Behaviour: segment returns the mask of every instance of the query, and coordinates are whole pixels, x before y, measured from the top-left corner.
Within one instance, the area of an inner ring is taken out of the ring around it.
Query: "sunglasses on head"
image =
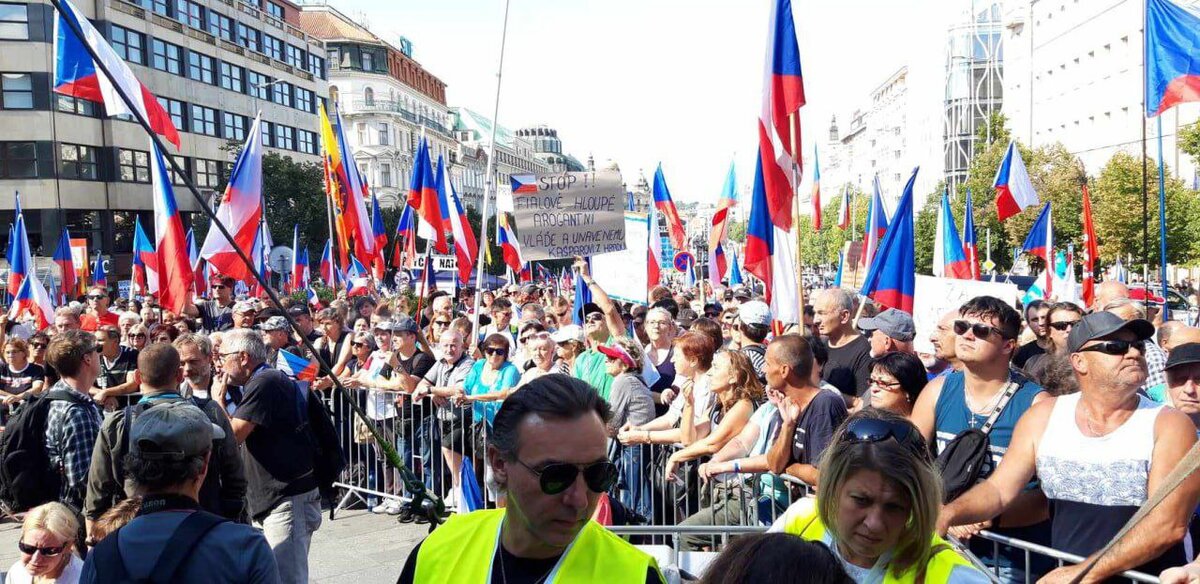
[[[64,550],[65,546],[51,547],[43,547],[31,545],[18,541],[18,548],[23,554],[33,555],[40,552],[44,556],[56,556]]]
[[[998,336],[1002,339],[1007,339],[1003,332],[998,328],[982,323],[973,323],[963,320],[955,320],[953,326],[955,333],[960,336],[965,335],[968,330],[971,330],[975,337],[986,340],[994,334]]]
[[[1049,323],[1049,326],[1054,329],[1061,332],[1070,331],[1075,324],[1079,322],[1079,320],[1075,320],[1073,321],[1067,321],[1053,322]]]
[[[1080,348],[1078,352],[1100,352],[1110,355],[1119,356],[1127,354],[1131,347],[1136,348],[1139,352],[1144,354],[1145,350],[1145,341],[1141,340],[1135,341],[1112,340],[1103,341],[1091,346]]]
[[[873,418],[859,418],[849,423],[846,427],[843,434],[843,442],[850,444],[881,442],[890,438],[925,460],[930,460],[931,456],[919,434],[913,425],[905,421],[896,421]]]
[[[606,492],[617,482],[618,474],[616,465],[609,461],[600,461],[581,467],[577,465],[568,463],[554,463],[548,464],[539,469],[535,469],[516,458],[518,463],[539,478],[539,482],[542,492],[547,495],[557,495],[567,490],[576,480],[581,471],[583,474],[584,480],[589,490],[596,493]]]

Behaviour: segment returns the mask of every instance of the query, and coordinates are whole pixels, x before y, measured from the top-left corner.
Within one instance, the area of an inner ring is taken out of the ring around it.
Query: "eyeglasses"
[[[89,300],[98,300],[104,298],[105,298],[105,296],[99,295],[88,295],[87,298]]]
[[[214,284],[210,286],[212,287],[211,288],[215,290],[218,289],[222,289],[226,288],[226,286],[222,284]]]
[[[147,337],[147,334],[141,333],[135,333],[128,336],[132,339],[140,338],[144,338],[143,339]]]
[[[18,547],[21,552],[25,554],[32,555],[36,553],[40,553],[44,556],[50,557],[59,555],[65,548],[65,545],[56,547],[41,547],[27,544],[21,541],[18,541]]]
[[[1118,356],[1125,355],[1131,347],[1136,348],[1140,353],[1145,354],[1145,341],[1141,340],[1137,341],[1109,340],[1100,342],[1096,345],[1080,348],[1077,352],[1101,352],[1109,355]]]
[[[514,459],[522,466],[539,478],[539,482],[542,492],[547,495],[557,495],[567,490],[575,481],[582,470],[585,483],[590,491],[597,493],[607,492],[617,482],[618,474],[616,465],[609,461],[602,461],[583,466],[567,463],[553,463],[543,466],[540,470],[532,468],[522,461]]]
[[[483,352],[489,355],[507,355],[508,352],[507,349],[494,347],[486,347]]]
[[[450,325],[450,321],[434,321],[433,325],[434,324],[436,325],[445,327]]]
[[[971,330],[975,337],[986,340],[994,334],[998,336],[1002,339],[1007,339],[1004,333],[998,328],[982,323],[973,323],[963,320],[955,320],[953,326],[955,333],[960,336],[965,335],[968,330]]]
[[[849,423],[843,432],[842,441],[849,444],[881,442],[890,438],[920,457],[924,460],[929,461],[931,456],[920,435],[912,424],[906,421],[896,421],[873,418],[859,418]]]
[[[874,377],[869,377],[869,386],[879,387],[880,388],[891,391],[898,391],[903,385],[899,382],[890,382],[880,378]]]
[[[359,342],[353,342],[352,341],[351,346],[357,348],[366,346],[365,343]]]
[[[1049,326],[1056,330],[1061,332],[1070,331],[1075,324],[1079,322],[1079,320],[1075,320],[1073,321],[1067,321],[1053,322],[1049,323]]]
[[[42,343],[34,343],[36,344],[31,344],[32,347],[36,349],[44,349],[48,346],[47,345]]]
[[[521,344],[525,344],[535,336],[533,335],[525,335],[527,336],[520,337],[517,341]]]
[[[223,359],[225,359],[229,357],[229,356],[236,355],[242,352],[239,351],[235,351],[231,352],[223,352],[219,353],[219,356]]]

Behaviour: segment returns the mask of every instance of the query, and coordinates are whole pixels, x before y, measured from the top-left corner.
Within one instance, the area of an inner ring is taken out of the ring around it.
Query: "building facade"
[[[979,132],[989,130],[987,122],[992,115],[1001,111],[1004,104],[1004,86],[1005,52],[1003,44],[1004,27],[1001,4],[993,0],[969,0],[954,24],[949,27],[946,58],[945,97],[943,125],[945,176],[949,188],[953,193],[959,184],[965,181],[978,144]]]
[[[585,171],[584,165],[571,155],[563,152],[562,143],[555,129],[543,124],[533,127],[517,129],[516,135],[531,142],[536,157],[547,165],[552,173]]]
[[[498,185],[509,185],[511,174],[542,174],[551,172],[551,166],[536,154],[532,141],[515,133],[499,124],[495,129],[496,141],[495,157],[495,174]],[[454,137],[465,147],[482,149],[485,155],[490,152],[493,129],[493,121],[485,116],[465,107],[451,107],[450,111],[453,122]]]
[[[305,5],[299,15],[301,26],[307,33],[324,40],[329,71],[329,96],[338,106],[345,127],[345,135],[354,154],[355,162],[383,207],[395,207],[405,200],[416,150],[423,139],[428,142],[432,164],[441,156],[448,164],[457,146],[451,131],[451,122],[446,105],[445,84],[413,59],[411,43],[402,38],[395,43],[387,41],[328,5]]]
[[[164,152],[177,160],[208,201],[215,196],[232,161],[229,144],[243,142],[258,110],[262,112],[264,146],[301,162],[319,162],[316,107],[327,91],[324,45],[298,28],[299,7],[285,0],[87,0],[76,4],[166,109],[181,135],[181,149]],[[153,232],[148,138],[135,121],[105,117],[102,106],[53,93],[53,28],[56,15],[49,2],[0,2],[0,128],[0,193],[0,225],[10,225],[16,192],[20,193],[34,256],[51,256],[62,228],[68,228],[73,238],[87,238],[90,250],[112,258],[109,277],[128,277],[135,215]],[[198,205],[176,175],[176,198],[188,224]]]

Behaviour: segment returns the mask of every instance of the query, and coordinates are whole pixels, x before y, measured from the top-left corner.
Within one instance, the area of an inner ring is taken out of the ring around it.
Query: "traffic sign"
[[[993,271],[996,265],[992,260],[989,259],[984,261],[981,267],[985,272],[989,272]]]
[[[676,254],[673,259],[673,266],[680,272],[688,272],[694,264],[695,260],[692,254],[685,251],[681,251]]]

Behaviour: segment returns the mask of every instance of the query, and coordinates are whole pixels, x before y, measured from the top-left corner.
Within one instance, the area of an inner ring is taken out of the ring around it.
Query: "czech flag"
[[[1098,256],[1098,243],[1096,239],[1093,223],[1090,195],[1087,184],[1085,182],[1082,186],[1083,255],[1082,266],[1082,298],[1085,306],[1091,306],[1095,299],[1095,280],[1094,273]]]
[[[766,299],[777,323],[799,323],[799,298],[796,279],[796,263],[794,257],[794,239],[789,231],[772,222],[764,174],[765,163],[760,154],[756,161],[755,178],[745,244],[745,269],[764,282]]]
[[[190,264],[192,268],[193,278],[193,283],[192,292],[198,295],[202,293],[207,294],[208,282],[205,267],[199,257],[198,250],[196,246],[194,230],[190,227],[187,233],[186,240]]]
[[[310,288],[306,290],[308,304],[315,308],[320,308],[321,304],[318,296],[315,291]]]
[[[681,219],[665,182],[665,178],[660,164],[656,170],[653,181],[653,196],[654,204],[666,223],[672,247],[677,251],[687,250],[686,236]]]
[[[332,255],[331,243],[328,239],[326,245],[323,250],[319,267],[320,275],[326,286],[333,287],[336,282],[336,276],[337,272]]]
[[[743,284],[743,279],[736,252],[732,254],[729,280],[730,286],[735,286]]]
[[[413,208],[417,222],[417,234],[428,241],[432,242],[439,253],[448,254],[449,250],[445,234],[445,228],[442,222],[442,212],[439,205],[436,181],[433,171],[427,143],[423,139],[416,155],[407,201],[407,205]]]
[[[201,257],[211,264],[218,273],[243,281],[250,277],[249,267],[237,256],[236,249],[251,250],[255,245],[263,212],[262,203],[262,134],[260,128],[261,118],[256,118],[250,129],[246,142],[236,161],[228,184],[216,213],[217,218],[234,237],[234,242],[227,241],[218,229],[210,228],[200,252]]]
[[[1015,141],[1011,141],[994,180],[994,187],[996,191],[995,203],[997,208],[998,220],[1003,221],[1029,207],[1039,203],[1039,199],[1030,180],[1026,168]]]
[[[453,186],[448,167],[444,166],[440,155],[438,165],[439,171],[438,194],[445,224],[454,240],[454,251],[456,256],[460,282],[465,285],[469,282],[475,259],[478,254],[478,244],[469,224],[463,207]]]
[[[36,330],[42,330],[49,326],[53,319],[54,305],[43,284],[35,277],[31,275],[22,280],[22,284],[16,291],[8,316],[9,320],[15,322],[26,314],[32,315],[36,325]]]
[[[129,67],[85,16],[68,0],[61,0],[62,10],[55,21],[54,74],[54,92],[102,104],[109,117],[134,114],[121,98],[117,86],[131,99],[138,114],[147,121],[153,130],[179,148],[180,137],[168,114],[154,96],[135,76]],[[87,51],[87,46],[91,47],[112,76],[111,79],[103,73]],[[76,30],[82,33],[81,39]]]
[[[295,380],[311,382],[315,381],[318,373],[318,364],[314,361],[310,361],[285,350],[280,350],[277,355],[276,364],[276,368]]]
[[[311,285],[311,271],[309,257],[309,253],[307,248],[303,248],[301,251],[300,264],[302,271],[302,286],[307,287]]]
[[[732,161],[715,211],[712,220],[712,225],[709,235],[709,281],[714,287],[719,286],[728,269],[727,260],[724,248],[724,244],[728,228],[730,210],[736,206],[736,183],[735,166]]]
[[[882,198],[878,175],[873,178],[873,193],[871,203],[868,209],[867,220],[865,224],[865,230],[863,252],[863,262],[867,267],[871,265],[880,243],[888,228],[889,220]]]
[[[792,202],[802,166],[802,139],[799,109],[806,104],[800,56],[790,0],[776,0],[770,19],[761,110],[758,127],[759,139],[759,156],[762,160],[762,177],[771,224],[790,233],[792,225]]]
[[[813,179],[813,183],[811,201],[813,212],[813,218],[812,223],[814,231],[819,231],[822,227],[820,181],[819,160],[816,146],[814,146]]]
[[[107,288],[107,281],[103,261],[98,250],[92,273],[92,285],[102,286]]]
[[[969,263],[953,219],[950,206],[948,192],[944,192],[939,209],[934,246],[933,276],[957,279],[971,279]]]
[[[131,280],[132,284],[130,291],[131,296],[148,296],[157,291],[157,260],[153,246],[140,223],[140,216],[135,216],[134,237]]]
[[[406,268],[411,269],[416,254],[413,227],[413,215],[412,208],[405,204],[402,208],[396,231],[395,241],[391,265],[397,269]]]
[[[53,256],[53,261],[59,267],[61,276],[61,289],[65,300],[69,300],[74,294],[78,286],[78,282],[72,259],[72,255],[70,245],[70,238],[68,230],[65,227],[61,233],[57,248]]]
[[[1145,92],[1146,117],[1156,117],[1175,105],[1186,102],[1200,101],[1200,62],[1197,58],[1200,41],[1200,16],[1167,0],[1147,0],[1145,7]]]
[[[291,290],[299,290],[303,285],[303,272],[305,268],[306,261],[302,258],[299,246],[298,233],[298,224],[294,224],[291,271],[290,283],[289,284]]]
[[[184,306],[191,302],[190,291],[193,283],[194,273],[188,251],[182,219],[162,154],[152,141],[151,146],[155,241],[156,254],[153,273],[148,270],[147,275],[155,279],[150,285],[151,292],[158,292],[160,306],[176,314],[182,314]]]
[[[848,186],[844,188],[838,213],[838,228],[844,230],[851,228],[851,211],[850,200],[851,194]]]
[[[1045,262],[1046,284],[1044,288],[1045,297],[1049,298],[1052,292],[1051,278],[1054,270],[1053,255],[1054,244],[1053,236],[1051,204],[1048,200],[1041,212],[1033,225],[1022,246],[1022,251],[1031,255],[1042,258]]]
[[[538,192],[535,175],[512,175],[510,178],[511,189],[513,194],[529,194]]]
[[[508,267],[512,269],[515,274],[521,271],[523,263],[519,241],[516,238],[512,233],[506,219],[506,214],[500,213],[497,220],[497,238],[502,251],[503,260]]]
[[[9,294],[15,294],[20,288],[23,281],[34,269],[26,228],[18,194],[16,198],[15,214],[16,220],[10,232],[10,242],[7,259],[10,267],[10,271],[7,283],[7,290]]]
[[[963,234],[963,247],[970,270],[970,279],[977,280],[980,278],[980,266],[978,255],[975,225],[974,226],[972,195],[969,187],[966,192]]]
[[[660,259],[662,256],[661,241],[656,206],[651,205],[648,210],[647,222],[648,228],[647,286],[647,293],[651,289],[659,285],[661,281],[661,272]]]
[[[371,197],[372,203],[372,232],[374,236],[374,254],[371,259],[372,267],[376,278],[382,280],[384,276],[384,250],[386,249],[387,237],[386,231],[382,217],[380,205],[376,196],[372,193]]]
[[[895,213],[865,279],[861,294],[871,298],[881,305],[912,314],[915,288],[913,204],[913,190],[918,169],[914,169],[913,173],[906,185]]]

